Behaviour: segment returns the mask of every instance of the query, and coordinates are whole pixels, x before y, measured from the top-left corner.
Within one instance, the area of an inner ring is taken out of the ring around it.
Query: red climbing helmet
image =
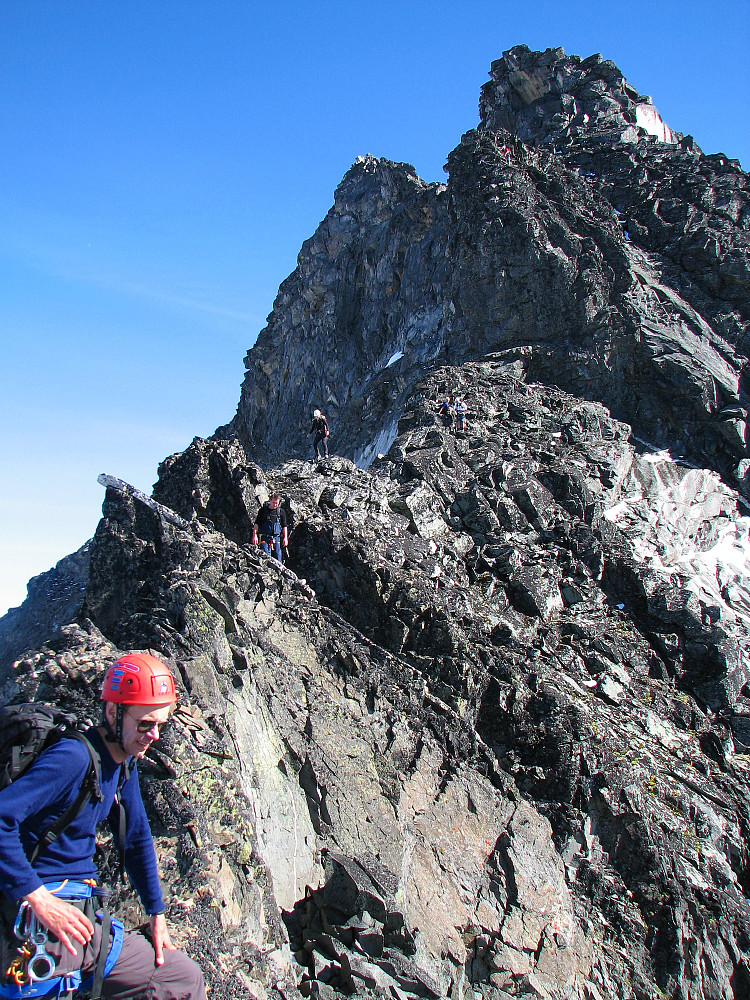
[[[173,675],[165,664],[157,658],[149,654],[139,653],[131,653],[123,656],[108,668],[104,681],[101,696],[102,701],[125,705],[160,706],[174,704],[177,699]]]

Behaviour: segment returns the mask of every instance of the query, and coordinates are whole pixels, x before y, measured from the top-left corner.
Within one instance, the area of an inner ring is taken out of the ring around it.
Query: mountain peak
[[[646,134],[654,135],[663,142],[678,143],[682,137],[663,122],[650,97],[644,97],[630,85],[614,62],[604,59],[598,53],[583,59],[577,56],[567,56],[562,48],[532,51],[526,45],[518,45],[505,52],[502,58],[492,63],[489,81],[482,87],[479,108],[482,129],[492,131],[507,130],[528,143],[560,145],[597,134],[635,143]]]
[[[481,89],[481,125],[467,132],[448,158],[448,185],[424,183],[411,165],[368,155],[357,158],[336,189],[333,206],[299,253],[298,266],[282,285],[268,321],[246,359],[247,372],[232,429],[253,459],[267,465],[309,453],[308,422],[315,407],[325,410],[338,453],[365,467],[394,440],[407,397],[432,364],[480,358],[489,351],[531,348],[530,375],[598,400],[645,438],[713,468],[747,491],[745,396],[740,377],[748,352],[750,269],[746,223],[750,210],[746,176],[732,160],[707,156],[664,124],[651,102],[631,87],[615,64],[598,54],[582,59],[556,47],[539,53],[517,45],[492,64],[490,81]]]

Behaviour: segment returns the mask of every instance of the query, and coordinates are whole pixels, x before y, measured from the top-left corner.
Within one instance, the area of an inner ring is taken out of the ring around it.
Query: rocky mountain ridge
[[[515,47],[494,64],[480,103],[481,122],[448,157],[448,185],[425,185],[408,166],[363,157],[342,180],[329,215],[301,250],[298,268],[282,285],[268,324],[246,359],[247,374],[233,423],[162,462],[150,507],[130,491],[109,485],[97,533],[84,554],[41,583],[20,618],[23,654],[4,675],[4,698],[46,698],[93,717],[98,679],[120,649],[149,649],[169,659],[180,679],[181,709],[142,777],[178,940],[202,961],[216,997],[373,996],[505,1000],[510,996],[700,1000],[750,996],[750,658],[750,521],[747,510],[747,176],[671,132],[610,63]],[[293,526],[285,567],[252,548],[252,520],[271,489],[281,492]],[[330,416],[334,458],[310,463],[307,418],[316,404]],[[440,416],[437,403],[450,393],[470,405],[465,431]],[[677,189],[692,175],[701,177],[689,197]],[[121,908],[137,920],[133,899],[123,893]],[[716,244],[699,250],[701,226]],[[639,129],[644,121],[669,143]]]
[[[481,122],[448,157],[448,185],[424,185],[409,166],[364,156],[352,167],[337,190],[334,205],[312,238],[302,246],[297,270],[283,283],[268,323],[245,361],[248,369],[232,430],[257,459],[269,463],[306,454],[307,419],[314,405],[324,407],[334,432],[341,426],[337,451],[365,466],[391,444],[407,393],[436,360],[453,363],[512,346],[531,348],[531,376],[602,402],[644,438],[694,462],[714,468],[747,495],[747,371],[750,286],[750,207],[746,177],[737,163],[720,156],[704,156],[693,141],[662,142],[637,124],[638,108],[648,107],[612,64],[595,57],[582,61],[557,49],[537,54],[517,46],[494,65],[480,102]]]

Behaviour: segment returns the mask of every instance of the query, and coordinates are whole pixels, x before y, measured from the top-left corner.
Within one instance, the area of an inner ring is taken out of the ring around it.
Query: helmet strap
[[[123,706],[118,703],[116,707],[115,738],[116,741],[120,748],[124,750],[122,743],[123,733],[123,721],[124,713]]]
[[[122,743],[124,710],[122,705],[118,703],[115,706],[116,710],[115,725],[114,730],[108,720],[105,711],[104,719],[104,723],[106,731],[106,738],[107,742],[115,743],[124,751]]]

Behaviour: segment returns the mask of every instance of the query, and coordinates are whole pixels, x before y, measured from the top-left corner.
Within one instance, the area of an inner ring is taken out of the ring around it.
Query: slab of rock
[[[563,606],[558,581],[555,575],[541,566],[524,566],[512,573],[509,591],[518,608],[526,614],[537,616],[544,620],[548,619]]]

